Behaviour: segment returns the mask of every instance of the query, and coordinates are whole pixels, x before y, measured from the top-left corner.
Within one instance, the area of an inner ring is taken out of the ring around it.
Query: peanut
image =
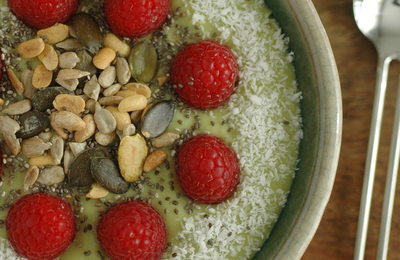
[[[116,53],[113,49],[108,47],[104,47],[98,51],[98,54],[93,57],[93,64],[99,69],[103,70],[108,67],[115,58],[116,57]]]
[[[115,95],[118,96],[120,96],[124,98],[135,95],[136,95],[138,94],[134,91],[130,90],[122,90],[118,91]]]
[[[52,80],[52,71],[48,70],[42,63],[35,68],[32,78],[32,83],[34,87],[38,89],[42,88],[47,87],[49,86]]]
[[[75,95],[69,94],[60,94],[58,95],[57,95],[53,102],[53,106],[59,111],[68,111],[77,115],[79,115],[85,108],[85,101],[80,97]]]
[[[115,52],[119,52],[120,55],[124,57],[128,57],[131,51],[131,50],[130,46],[117,37],[115,34],[111,33],[107,33],[103,38],[103,44],[105,47],[109,47],[113,49]]]
[[[96,128],[96,127],[93,114],[86,114],[88,115],[84,116],[82,120],[86,123],[86,127],[83,130],[75,132],[74,137],[76,142],[80,143],[85,141],[89,138],[94,134],[95,134]]]
[[[147,103],[147,99],[145,96],[141,95],[133,95],[135,96],[130,96],[123,99],[122,100],[119,104],[118,106],[118,110],[121,112],[128,112],[138,110],[142,110],[146,107]]]
[[[151,89],[146,85],[142,83],[129,83],[124,86],[129,90],[131,90],[138,94],[145,96],[148,100],[151,96]]]
[[[21,54],[21,58],[26,59],[32,58],[37,56],[44,50],[45,46],[43,39],[39,38],[36,38],[20,43],[17,48],[17,52]]]
[[[64,130],[64,129],[69,131],[70,132],[79,131],[85,129],[86,125],[86,123],[78,116],[68,111],[55,111],[57,112],[52,112],[50,115],[50,123],[53,128],[57,133],[60,136],[64,139],[68,139],[68,135]]]
[[[56,69],[58,65],[58,55],[57,53],[51,45],[47,44],[46,43],[45,48],[38,56],[39,59],[47,69],[51,71]]]
[[[60,42],[66,39],[68,36],[69,31],[68,26],[61,23],[60,23],[55,24],[55,25],[38,31],[37,34],[39,37],[43,37],[43,35],[46,39],[48,44],[55,44]]]

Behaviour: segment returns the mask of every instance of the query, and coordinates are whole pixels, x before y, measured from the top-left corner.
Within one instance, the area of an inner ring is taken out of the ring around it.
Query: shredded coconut
[[[217,40],[229,46],[237,59],[240,80],[235,93],[223,110],[226,119],[230,118],[232,126],[239,132],[231,145],[238,155],[242,171],[242,177],[234,197],[216,206],[211,205],[206,207],[207,218],[203,217],[205,213],[196,213],[182,221],[182,230],[178,235],[182,243],[173,246],[172,251],[177,253],[177,257],[171,258],[166,253],[163,259],[249,259],[258,251],[263,242],[268,236],[266,227],[275,224],[281,208],[285,205],[288,193],[280,189],[274,190],[273,183],[293,177],[297,160],[297,153],[291,153],[287,150],[297,150],[302,134],[300,112],[298,105],[293,111],[293,102],[299,102],[301,95],[296,86],[296,82],[288,82],[287,69],[294,56],[287,48],[289,39],[285,36],[275,22],[270,19],[268,14],[257,11],[262,8],[266,8],[263,0],[206,0],[200,1],[186,0],[194,10],[192,22],[202,28],[203,23],[214,25],[219,32]],[[209,39],[209,34],[203,32],[204,39]],[[285,121],[290,123],[285,126]]]
[[[27,260],[27,259],[18,255],[12,248],[10,242],[6,239],[0,237],[0,259],[5,260]]]

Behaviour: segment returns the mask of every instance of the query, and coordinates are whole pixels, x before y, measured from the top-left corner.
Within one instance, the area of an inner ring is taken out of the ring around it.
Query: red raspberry
[[[221,105],[227,101],[231,95],[234,89],[238,74],[238,69],[236,61],[232,53],[229,48],[217,42],[208,40],[195,43],[189,46],[177,55],[171,67],[171,80],[178,95],[181,100],[190,105],[204,109],[211,108],[215,108]]]
[[[105,4],[105,16],[111,28],[115,33],[128,37],[140,37],[148,34],[154,31],[164,23],[169,12],[170,0],[140,0],[142,1],[134,0],[107,0]]]
[[[217,203],[221,202],[233,194],[236,186],[239,182],[240,178],[240,173],[237,156],[219,137],[204,135],[198,135],[182,145],[176,159],[178,181],[186,194],[195,200],[202,203]]]
[[[100,244],[111,259],[118,260],[128,260],[132,259],[139,260],[153,260],[160,259],[166,247],[166,236],[167,236],[165,224],[161,216],[153,207],[146,203],[134,200],[121,203],[111,208],[107,212],[99,221],[97,233]]]
[[[67,21],[70,18],[71,14],[75,12],[77,8],[78,0],[13,0],[8,0],[8,4],[13,13],[15,14],[18,19],[32,26],[36,27],[40,29],[46,28],[51,26],[58,22],[63,23]]]
[[[74,238],[75,229],[74,216],[72,209],[69,203],[57,197],[43,193],[36,193],[23,196],[14,204],[11,206],[6,219],[6,229],[11,244],[17,253],[26,258],[33,260],[49,260],[54,259],[64,252]]]

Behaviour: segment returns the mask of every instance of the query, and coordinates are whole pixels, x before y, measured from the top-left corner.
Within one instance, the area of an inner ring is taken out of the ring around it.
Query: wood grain
[[[320,225],[314,238],[302,258],[304,260],[339,259],[353,259],[354,250],[366,155],[376,78],[377,54],[373,44],[358,30],[353,17],[352,0],[312,0],[325,27],[333,49],[340,77],[343,102],[343,135],[341,152],[337,174],[332,194]],[[392,125],[397,87],[399,64],[395,62],[391,65],[389,80],[389,87],[387,91],[383,124],[374,188],[372,208],[368,233],[365,260],[375,259],[376,255],[383,197],[387,166]],[[397,189],[391,233],[388,259],[400,259],[400,197],[400,184]]]

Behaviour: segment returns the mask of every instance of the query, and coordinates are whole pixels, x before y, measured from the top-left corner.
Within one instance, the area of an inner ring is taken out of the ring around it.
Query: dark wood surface
[[[372,43],[358,30],[353,17],[352,0],[313,0],[315,6],[325,27],[333,49],[340,77],[343,102],[343,131],[342,146],[338,169],[332,194],[316,234],[301,260],[343,259],[353,259],[364,170],[376,77],[377,53]],[[389,85],[386,98],[384,117],[373,196],[373,200],[368,233],[365,259],[375,259],[376,256],[383,196],[389,151],[390,140],[397,87],[399,64],[395,61],[391,66],[389,78]],[[388,259],[400,259],[400,186],[398,184],[391,231]]]

